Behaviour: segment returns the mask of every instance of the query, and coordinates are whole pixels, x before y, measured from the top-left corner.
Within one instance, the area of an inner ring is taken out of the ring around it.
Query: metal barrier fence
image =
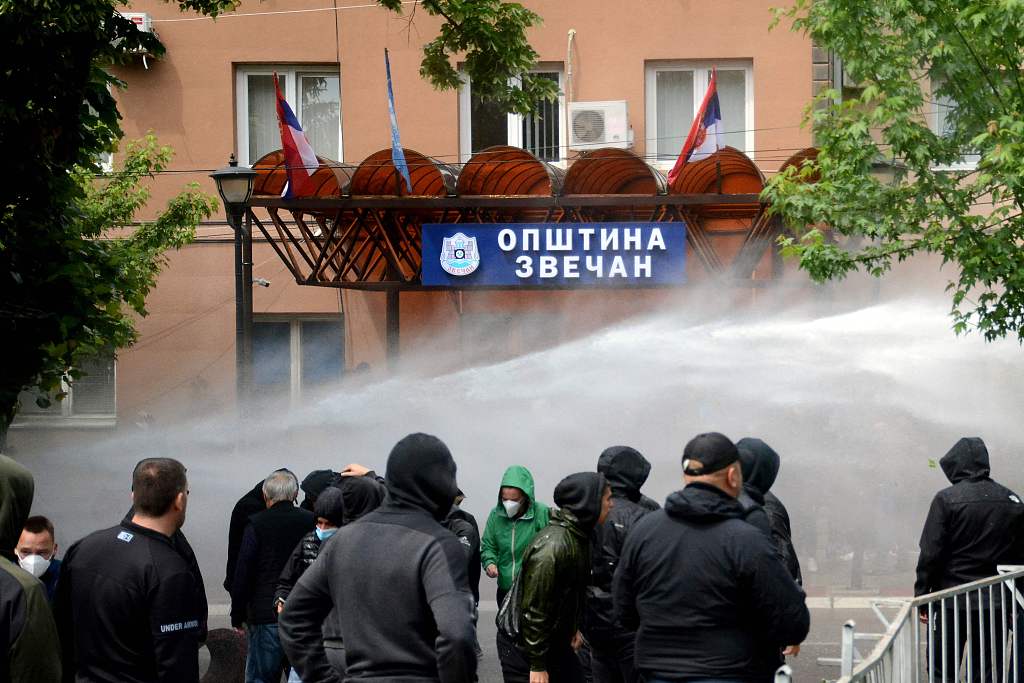
[[[888,606],[899,606],[899,612],[890,622],[880,610],[887,602],[881,601],[873,608],[886,627],[885,634],[856,634],[854,622],[847,622],[843,629],[840,683],[1024,683],[1024,636],[1024,602],[1017,586],[1017,579],[1024,579],[1024,567],[999,567],[999,575],[894,604],[890,600]],[[878,639],[878,643],[868,656],[857,662],[856,640]]]

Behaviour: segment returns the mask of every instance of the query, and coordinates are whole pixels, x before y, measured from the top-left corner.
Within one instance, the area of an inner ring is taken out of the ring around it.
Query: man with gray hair
[[[291,552],[305,534],[315,527],[313,513],[295,506],[299,489],[298,480],[290,470],[282,469],[271,473],[264,481],[262,488],[266,509],[251,516],[242,538],[231,588],[232,605],[231,612],[232,626],[240,630],[244,626],[248,641],[245,683],[278,683],[285,666],[285,659],[278,637],[274,596],[277,582]]]

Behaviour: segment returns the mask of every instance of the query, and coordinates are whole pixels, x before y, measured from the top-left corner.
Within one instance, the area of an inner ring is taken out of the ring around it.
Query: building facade
[[[232,152],[245,165],[280,147],[272,79],[274,72],[318,155],[354,165],[391,143],[384,74],[384,47],[389,48],[402,145],[457,168],[478,151],[496,145],[518,146],[559,167],[570,167],[580,152],[569,139],[601,134],[567,116],[582,103],[613,103],[605,135],[663,172],[674,163],[714,67],[717,71],[725,144],[743,152],[766,177],[812,141],[800,121],[813,93],[828,82],[831,64],[808,40],[782,26],[770,31],[772,0],[721,0],[712,8],[686,0],[650,0],[639,4],[604,0],[535,0],[525,3],[544,18],[529,36],[540,57],[536,70],[559,84],[559,102],[543,104],[534,116],[507,115],[475,97],[470,81],[457,91],[438,92],[418,76],[422,45],[435,35],[439,23],[411,3],[402,18],[368,2],[303,0],[245,1],[234,13],[215,20],[179,12],[175,3],[135,0],[129,11],[142,14],[168,50],[161,59],[141,58],[116,73],[128,86],[116,94],[127,140],[151,132],[176,151],[172,171],[153,179],[149,218],[188,181],[215,195],[209,172],[223,166]],[[30,450],[69,440],[71,434],[132,430],[234,410],[235,399],[234,273],[231,230],[222,215],[200,226],[195,243],[173,254],[148,302],[149,316],[139,321],[140,342],[111,358],[98,360],[89,378],[71,388],[71,400],[44,411],[27,402],[10,438],[12,448]],[[672,290],[408,292],[401,297],[401,361],[436,372],[535,350],[656,307],[695,304],[708,296],[706,285]],[[253,391],[296,406],[337,383],[386,372],[385,294],[298,286],[272,248],[256,239],[252,274],[270,286],[254,288]],[[718,297],[739,302],[757,299],[758,280],[787,280],[799,288],[805,281],[768,256],[746,283],[722,285]],[[716,224],[722,235],[741,235],[742,228],[726,217]],[[723,260],[736,254],[726,239]]]

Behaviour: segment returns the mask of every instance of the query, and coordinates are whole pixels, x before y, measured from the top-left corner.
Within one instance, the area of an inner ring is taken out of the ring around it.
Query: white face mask
[[[22,568],[37,578],[41,577],[47,570],[50,565],[51,560],[36,554],[32,554],[19,559],[19,563]]]
[[[508,517],[513,518],[517,515],[520,509],[521,505],[520,501],[512,500],[503,500],[502,503]]]

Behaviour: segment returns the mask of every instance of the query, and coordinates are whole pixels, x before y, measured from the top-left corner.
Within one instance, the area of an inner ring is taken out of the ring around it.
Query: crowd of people
[[[441,439],[421,433],[407,435],[390,450],[384,477],[361,465],[312,472],[301,481],[288,469],[276,469],[238,500],[230,516],[225,586],[231,597],[230,624],[247,639],[246,682],[384,681],[466,683],[476,680],[482,652],[476,633],[482,576],[497,581],[496,648],[506,683],[768,682],[787,656],[797,655],[811,622],[786,508],[770,490],[780,470],[781,457],[761,439],[731,440],[718,432],[700,433],[685,445],[681,461],[684,486],[659,504],[641,493],[652,464],[635,448],[614,445],[600,454],[594,471],[570,473],[554,488],[551,508],[539,499],[530,470],[517,464],[506,469],[483,529],[462,507],[455,460]],[[60,561],[52,521],[30,515],[34,483],[27,468],[0,455],[0,639],[9,645],[0,660],[0,681],[199,681],[198,649],[206,638],[209,606],[195,553],[182,532],[190,497],[186,468],[174,458],[151,458],[140,461],[132,473],[132,507],[120,523],[76,541]],[[936,495],[924,526],[915,594],[921,594],[993,575],[997,564],[1024,563],[1024,505],[1016,494],[991,480],[984,442],[963,438],[940,462],[952,485]]]

